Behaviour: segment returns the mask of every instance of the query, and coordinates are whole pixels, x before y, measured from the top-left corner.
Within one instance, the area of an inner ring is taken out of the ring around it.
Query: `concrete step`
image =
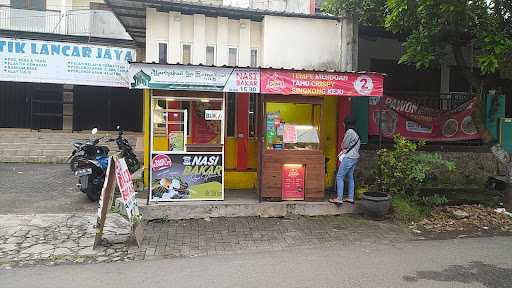
[[[346,205],[339,207],[333,204],[326,202],[285,201],[281,202],[258,202],[257,200],[251,201],[198,201],[176,202],[154,203],[147,204],[146,200],[142,199],[137,199],[139,208],[145,220],[164,219],[171,219],[175,220],[186,219],[197,219],[217,217],[285,217],[293,215],[313,216],[330,215],[338,215],[350,213],[357,213],[357,207]],[[116,201],[116,206],[120,209],[121,213],[126,213],[123,209],[122,203],[120,197]]]

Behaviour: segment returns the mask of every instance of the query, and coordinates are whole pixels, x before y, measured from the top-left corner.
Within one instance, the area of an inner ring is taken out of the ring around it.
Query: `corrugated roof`
[[[111,8],[132,38],[140,45],[145,44],[146,22],[145,24],[146,12],[146,8],[155,8],[161,11],[176,11],[185,14],[201,14],[213,17],[221,16],[236,19],[249,19],[255,21],[262,21],[265,16],[274,16],[291,17],[321,19],[339,20],[340,17],[322,14],[304,14],[298,13],[280,12],[268,10],[251,9],[229,6],[193,3],[184,1],[162,0],[104,0]]]
[[[167,66],[171,66],[169,65],[178,66],[204,67],[215,68],[236,68],[259,69],[271,69],[293,71],[315,72],[328,73],[347,73],[370,74],[376,74],[385,75],[387,74],[377,72],[365,71],[344,71],[328,69],[313,69],[291,68],[264,66],[250,67],[252,66],[233,66],[225,65],[221,66],[200,64],[196,65],[188,64],[174,63],[176,64],[170,63],[144,62],[138,61],[134,61],[129,64],[145,64]]]

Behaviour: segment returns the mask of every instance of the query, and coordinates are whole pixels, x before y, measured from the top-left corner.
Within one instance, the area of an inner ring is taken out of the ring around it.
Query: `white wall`
[[[146,36],[147,40],[151,39],[151,41],[146,41],[146,61],[151,62],[158,62],[158,43],[161,41],[167,42],[169,47],[169,13],[162,13],[158,12],[153,8],[146,10]],[[170,54],[168,50],[168,58]]]
[[[258,56],[258,65],[269,67],[308,69],[340,69],[341,47],[341,24],[338,20],[291,17],[265,16],[263,22],[251,21],[247,19],[234,20],[223,17],[206,17],[202,15],[183,15],[178,12],[158,12],[154,9],[148,8],[146,14],[146,62],[158,62],[158,41],[164,41],[168,43],[168,63],[181,63],[181,44],[186,43],[192,44],[192,64],[205,64],[206,45],[214,45],[216,50],[215,65],[220,66],[228,64],[228,49],[233,47],[238,49],[238,66],[250,66],[251,49],[256,49]]]
[[[340,59],[341,27],[340,23],[335,20],[304,18],[290,17],[265,16],[263,24],[263,50],[262,52],[263,60],[261,64],[263,66],[304,69],[339,69]]]
[[[158,41],[165,41],[168,45],[168,63],[182,63],[181,50],[182,44],[187,43],[192,45],[192,64],[204,64],[206,56],[206,45],[214,46],[216,50],[215,65],[221,66],[228,64],[228,48],[233,47],[238,48],[239,58],[239,65],[247,67],[250,63],[250,52],[251,48],[255,48],[259,50],[262,48],[261,23],[252,21],[246,19],[236,20],[223,17],[206,17],[200,14],[192,15],[183,15],[178,12],[157,12],[156,9],[148,8],[146,12],[146,62],[158,62]]]

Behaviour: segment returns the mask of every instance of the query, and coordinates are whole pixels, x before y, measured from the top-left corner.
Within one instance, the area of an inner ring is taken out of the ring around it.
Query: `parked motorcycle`
[[[128,140],[123,137],[123,131],[118,124],[115,129],[118,131],[118,137],[114,139],[109,139],[109,141],[115,141],[117,145],[120,152],[119,157],[124,158],[128,168],[129,172],[132,174],[140,169],[140,163],[135,154],[132,147],[129,143]]]
[[[87,142],[80,147],[86,157],[79,157],[77,161],[77,169],[75,172],[75,176],[79,177],[79,183],[78,185],[81,191],[86,194],[91,201],[98,201],[100,196],[104,181],[109,159],[108,155],[109,151],[108,147],[104,146],[99,146],[98,143],[105,137],[100,137]],[[97,132],[97,127],[91,130],[94,136]]]
[[[73,147],[73,151],[72,151],[70,156],[67,158],[67,162],[69,163],[71,171],[74,172],[79,169],[78,168],[78,161],[79,159],[84,157],[85,154],[83,149],[82,148],[88,140],[74,140],[70,143]]]

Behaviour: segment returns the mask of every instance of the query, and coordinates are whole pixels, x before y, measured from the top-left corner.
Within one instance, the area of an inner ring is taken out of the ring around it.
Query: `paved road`
[[[70,170],[68,165],[58,164],[31,164],[9,163],[0,163],[0,214],[22,214],[45,213],[49,214],[58,213],[68,213],[87,212],[94,213],[96,210],[96,204],[88,200],[85,194],[81,193],[76,187],[77,180]]]
[[[416,241],[398,244],[350,245],[331,250],[324,248],[273,252],[251,253],[233,255],[180,258],[139,262],[48,267],[24,268],[0,271],[0,281],[2,288],[19,287],[72,287],[76,288],[87,287],[263,287],[348,287],[352,288],[365,287],[391,288],[406,287],[414,288],[419,287],[479,287],[498,288],[512,287],[512,239],[504,237],[433,241]]]

